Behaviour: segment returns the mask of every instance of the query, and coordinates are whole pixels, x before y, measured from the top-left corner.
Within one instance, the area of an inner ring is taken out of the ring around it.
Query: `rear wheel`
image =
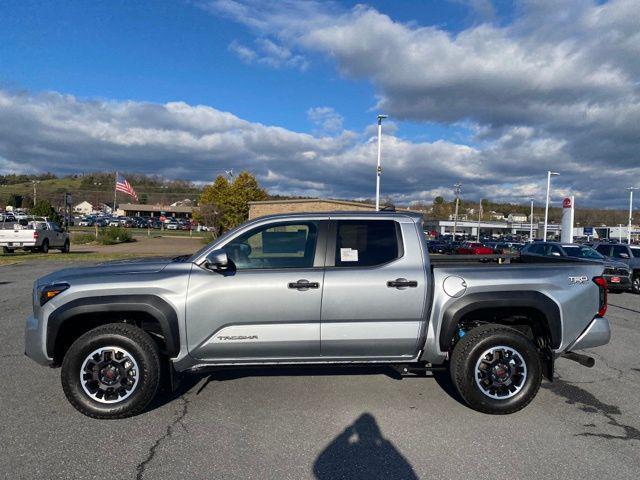
[[[160,362],[157,346],[151,337],[138,327],[125,324],[108,324],[89,331],[74,342],[65,356],[62,366],[61,378],[63,389],[68,400],[78,411],[90,417],[106,419],[125,418],[140,413],[156,395],[160,379]]]
[[[456,345],[452,353],[450,367],[451,378],[458,391],[467,404],[478,411],[493,414],[506,414],[516,412],[530,403],[538,392],[542,377],[540,357],[534,344],[520,332],[511,328],[495,324],[489,324],[470,330]]]
[[[9,248],[5,246],[4,248],[3,246],[3,253],[6,254],[10,254],[14,252],[14,249]]]
[[[40,249],[42,253],[48,253],[49,249],[49,244],[48,240],[45,239],[42,244]]]

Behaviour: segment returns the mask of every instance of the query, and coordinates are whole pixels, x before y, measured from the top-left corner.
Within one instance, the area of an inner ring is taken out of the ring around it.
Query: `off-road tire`
[[[64,357],[61,373],[61,380],[64,393],[69,401],[78,411],[87,416],[100,419],[114,419],[130,417],[142,412],[149,403],[155,396],[159,388],[161,367],[158,348],[155,342],[146,332],[135,326],[119,323],[114,323],[101,326],[91,330],[78,338],[71,346]],[[124,349],[132,354],[138,366],[138,383],[129,397],[115,403],[101,403],[86,393],[82,387],[80,380],[80,370],[85,359],[89,354],[97,349],[108,346],[114,346]]]
[[[60,249],[61,253],[69,253],[70,251],[70,241],[67,239],[64,244],[62,248]]]
[[[39,250],[43,253],[47,254],[49,250],[49,244],[48,240],[45,239],[42,244]]]
[[[509,414],[520,410],[529,404],[536,395],[540,387],[542,376],[541,362],[539,353],[534,344],[520,331],[499,324],[488,324],[469,330],[455,346],[452,353],[449,367],[452,381],[464,401],[472,408],[478,411],[490,414]],[[503,346],[515,349],[522,357],[526,366],[526,377],[520,390],[514,396],[504,399],[494,399],[484,393],[476,382],[476,364],[484,352],[496,346]]]

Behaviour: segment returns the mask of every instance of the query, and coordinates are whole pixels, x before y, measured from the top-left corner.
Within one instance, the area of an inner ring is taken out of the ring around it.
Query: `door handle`
[[[311,288],[314,289],[318,289],[319,287],[319,283],[317,282],[309,282],[308,280],[302,279],[295,282],[292,282],[288,283],[288,288],[303,291],[307,290]]]
[[[414,288],[418,286],[418,282],[417,281],[409,280],[403,278],[399,278],[391,281],[387,281],[387,287],[392,288],[405,288],[409,287]]]

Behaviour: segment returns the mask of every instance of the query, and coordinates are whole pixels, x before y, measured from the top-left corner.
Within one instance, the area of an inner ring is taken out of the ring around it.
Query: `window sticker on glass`
[[[343,262],[357,262],[358,260],[358,250],[353,249],[349,248],[341,248],[340,251],[340,260]]]

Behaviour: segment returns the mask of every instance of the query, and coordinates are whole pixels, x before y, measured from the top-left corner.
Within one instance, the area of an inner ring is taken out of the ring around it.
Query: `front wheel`
[[[631,289],[632,293],[636,294],[640,294],[640,273],[635,273],[632,280],[632,287]]]
[[[542,378],[542,373],[540,357],[535,346],[527,337],[517,330],[497,324],[488,324],[469,331],[455,346],[452,353],[450,365],[451,378],[458,391],[467,404],[477,411],[493,414],[508,414],[518,411],[530,403],[538,392]]]
[[[68,239],[67,239],[64,244],[62,248],[61,249],[61,253],[69,253],[70,251],[70,243]]]
[[[105,325],[92,330],[79,337],[72,345],[65,356],[62,364],[61,379],[64,392],[70,403],[79,411],[89,417],[105,419],[126,418],[140,413],[156,395],[160,380],[160,362],[157,346],[151,337],[141,329],[131,325],[118,323]]]

